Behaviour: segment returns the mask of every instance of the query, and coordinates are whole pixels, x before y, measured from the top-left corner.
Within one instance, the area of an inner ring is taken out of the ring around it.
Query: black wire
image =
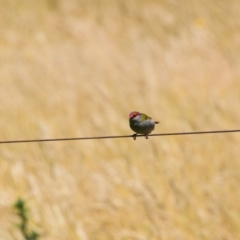
[[[64,141],[83,140],[103,139],[123,138],[131,138],[134,136],[132,135],[122,135],[118,136],[104,136],[92,137],[88,137],[68,138],[60,138],[46,139],[42,139],[22,140],[14,140],[4,141],[0,141],[0,144],[22,143],[42,142]],[[207,134],[228,133],[231,133],[240,132],[240,129],[236,129],[238,130],[223,130],[209,131],[205,131],[185,132],[180,132],[170,133],[152,134],[148,135],[149,137],[160,136],[165,136],[184,135],[188,135]],[[135,137],[145,137],[145,135],[138,135]]]

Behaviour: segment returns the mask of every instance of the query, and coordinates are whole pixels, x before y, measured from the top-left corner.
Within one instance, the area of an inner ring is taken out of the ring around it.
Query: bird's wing
[[[145,114],[143,114],[142,117],[142,121],[149,120],[153,119]]]

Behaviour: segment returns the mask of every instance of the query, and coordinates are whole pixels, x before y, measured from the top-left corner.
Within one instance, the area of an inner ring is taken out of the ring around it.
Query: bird
[[[148,139],[148,135],[154,130],[155,126],[155,124],[158,124],[159,122],[152,120],[152,118],[143,113],[141,113],[137,111],[134,111],[129,114],[129,122],[130,128],[136,133],[132,135],[133,139],[136,140],[137,133],[138,134],[144,134],[146,139]]]

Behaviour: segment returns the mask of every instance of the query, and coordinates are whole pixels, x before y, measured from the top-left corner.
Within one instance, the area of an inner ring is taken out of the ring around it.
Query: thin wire
[[[61,138],[45,139],[41,139],[21,140],[14,140],[4,141],[0,141],[0,144],[4,144],[21,143],[43,142],[63,141],[83,140],[103,139],[123,138],[131,138],[134,136],[132,135],[121,135],[119,136],[104,136],[92,137],[88,137],[68,138]],[[149,137],[160,136],[165,136],[184,135],[188,135],[207,134],[228,133],[231,133],[240,132],[240,129],[236,129],[238,130],[223,130],[209,131],[205,131],[185,132],[178,132],[170,133],[152,134],[148,135]],[[138,135],[135,137],[145,137],[145,135]]]

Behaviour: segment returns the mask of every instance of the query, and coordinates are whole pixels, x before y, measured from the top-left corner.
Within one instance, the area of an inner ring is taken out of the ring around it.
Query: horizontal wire
[[[103,139],[123,138],[133,138],[133,135],[122,135],[118,136],[105,136],[91,137],[87,137],[67,138],[60,138],[44,139],[40,139],[20,140],[16,140],[0,141],[0,144],[22,143],[42,142],[64,141],[83,140]],[[185,132],[180,132],[168,133],[152,134],[148,135],[149,137],[160,136],[165,136],[184,135],[188,135],[207,134],[228,133],[231,133],[240,132],[240,129],[235,129],[237,130],[223,130],[209,131],[205,131]],[[145,137],[145,135],[136,135],[136,137]]]

